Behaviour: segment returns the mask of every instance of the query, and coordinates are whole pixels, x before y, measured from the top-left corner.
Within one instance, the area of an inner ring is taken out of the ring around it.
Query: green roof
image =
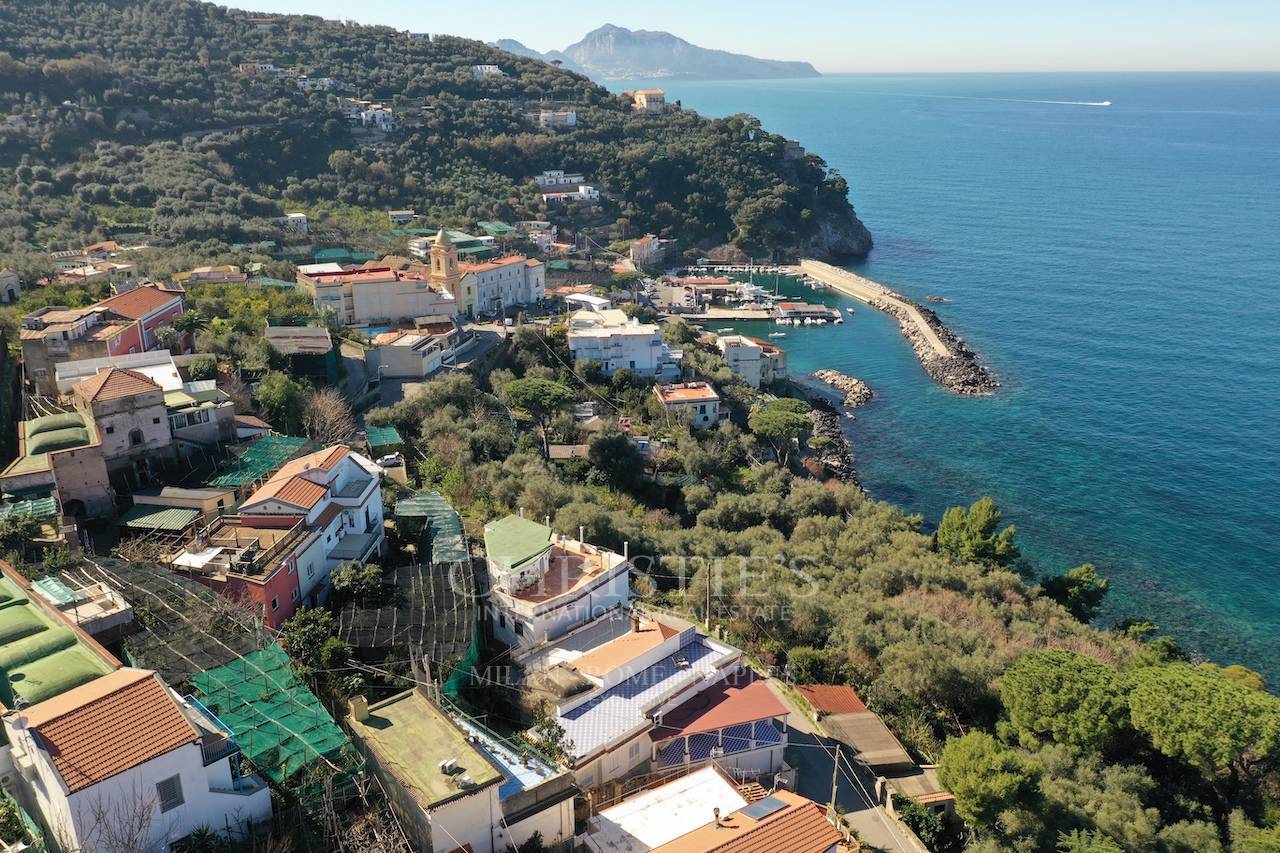
[[[547,262],[547,267],[553,270],[566,271],[572,268],[567,260],[552,260]]]
[[[207,485],[217,487],[234,488],[254,482],[271,474],[300,451],[308,442],[307,438],[276,435],[265,435],[260,438],[243,453],[231,467],[218,476],[208,481]]]
[[[367,720],[351,722],[354,737],[363,742],[376,757],[378,763],[396,776],[422,807],[427,808],[467,795],[472,791],[500,782],[504,776],[478,748],[470,743],[464,731],[419,692],[411,690],[370,706]],[[454,758],[460,767],[456,774],[446,775],[439,770],[440,762]],[[466,775],[473,781],[474,787],[468,791],[458,788],[453,779]]]
[[[460,517],[445,498],[437,492],[430,491],[397,501],[393,512],[399,518],[420,518],[427,519],[421,534],[429,543],[432,564],[465,561],[469,557]]]
[[[18,476],[50,469],[48,453],[90,445],[97,438],[92,421],[80,413],[68,412],[34,418],[24,423],[24,454],[12,462],[4,471],[5,476]]]
[[[56,501],[49,495],[16,500],[0,502],[0,520],[14,516],[28,514],[38,519],[55,518],[59,515]]]
[[[495,237],[513,232],[515,230],[512,226],[500,221],[481,221],[477,223],[479,228],[488,234]]]
[[[181,532],[189,528],[199,514],[198,510],[194,509],[148,505],[136,505],[121,516],[118,522],[119,526],[135,530]]]
[[[371,450],[377,448],[399,447],[403,445],[403,440],[397,429],[393,426],[385,426],[383,427],[368,427],[366,431],[367,442]]]
[[[251,285],[263,287],[274,287],[295,289],[299,287],[296,281],[291,281],[265,276],[258,276],[251,279],[247,282]]]
[[[305,767],[315,764],[322,765],[335,774],[347,771],[360,764],[346,737],[319,700],[295,675],[289,656],[277,645],[273,644],[261,650],[251,652],[227,665],[196,674],[192,680],[201,703],[233,730],[235,739],[241,750],[261,773],[278,784],[284,784]]]
[[[16,698],[33,704],[60,694],[111,672],[115,668],[82,641],[81,636],[36,601],[31,600],[23,589],[9,577],[1,577],[0,583],[0,701],[12,709]]]
[[[485,526],[485,547],[489,560],[505,571],[516,571],[545,554],[550,548],[553,535],[551,528],[516,515],[511,515]]]

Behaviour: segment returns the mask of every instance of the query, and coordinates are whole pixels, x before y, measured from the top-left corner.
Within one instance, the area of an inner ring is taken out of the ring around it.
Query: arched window
[[[130,446],[133,447],[137,447],[142,445],[144,441],[144,436],[142,430],[138,429],[130,430],[129,436]]]

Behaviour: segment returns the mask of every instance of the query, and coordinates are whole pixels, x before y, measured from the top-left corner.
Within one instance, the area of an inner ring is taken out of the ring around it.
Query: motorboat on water
[[[854,315],[855,313],[855,309],[851,307],[848,307],[844,310],[850,315]]]
[[[774,333],[770,333],[766,336],[772,338],[777,338],[786,337],[786,332],[775,332]]]

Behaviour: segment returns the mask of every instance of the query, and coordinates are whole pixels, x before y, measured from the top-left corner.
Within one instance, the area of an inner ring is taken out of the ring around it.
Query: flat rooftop
[[[640,853],[670,842],[704,826],[718,807],[722,815],[727,815],[747,805],[746,800],[716,767],[708,767],[627,799],[616,805],[601,811],[590,819],[586,835],[586,845],[590,850],[602,853]]]
[[[442,804],[466,793],[454,780],[466,776],[473,781],[475,790],[501,782],[504,777],[485,755],[468,741],[466,732],[416,690],[411,690],[370,706],[368,718],[360,722],[348,717],[355,739],[373,754],[379,765],[395,776],[423,807]],[[440,771],[440,762],[455,759],[460,769],[452,775]]]
[[[655,391],[664,403],[691,403],[717,401],[720,396],[709,383],[700,382],[677,385],[664,385],[655,387]]]

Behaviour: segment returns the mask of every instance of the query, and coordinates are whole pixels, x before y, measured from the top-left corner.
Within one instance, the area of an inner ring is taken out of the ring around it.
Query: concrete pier
[[[840,292],[894,317],[927,373],[946,388],[957,393],[969,395],[989,394],[998,384],[988,369],[978,362],[977,356],[953,333],[942,323],[934,312],[883,285],[833,265],[804,258],[797,267],[790,268],[796,273],[809,276]]]

